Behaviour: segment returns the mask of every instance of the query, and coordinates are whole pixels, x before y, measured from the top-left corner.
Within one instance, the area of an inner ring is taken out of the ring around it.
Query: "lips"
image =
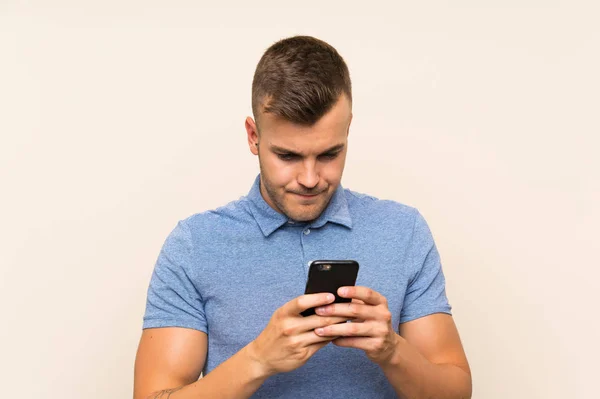
[[[321,194],[322,192],[321,193],[311,194],[306,194],[296,193],[294,192],[292,193],[300,197],[308,199],[311,198],[313,198]]]

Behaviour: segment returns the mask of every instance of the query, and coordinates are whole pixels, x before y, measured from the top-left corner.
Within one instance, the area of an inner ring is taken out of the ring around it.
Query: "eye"
[[[297,159],[298,156],[294,154],[285,153],[283,154],[277,154],[278,158],[284,161],[292,161],[296,159]]]
[[[339,154],[339,152],[334,152],[336,153],[329,153],[321,155],[320,158],[324,159],[325,160],[332,160],[336,158]]]

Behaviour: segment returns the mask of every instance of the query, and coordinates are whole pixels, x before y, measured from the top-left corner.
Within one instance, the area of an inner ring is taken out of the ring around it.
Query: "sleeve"
[[[143,329],[161,327],[181,327],[195,329],[207,333],[207,325],[202,298],[190,277],[189,271],[192,266],[193,247],[190,230],[185,221],[180,221],[168,236],[160,252],[153,271],[147,294],[146,310],[143,320]]]
[[[407,252],[407,259],[411,272],[401,312],[400,323],[406,322],[435,313],[442,313],[451,314],[451,307],[446,296],[444,276],[439,255],[430,230],[422,215],[416,210],[416,214],[412,237]]]

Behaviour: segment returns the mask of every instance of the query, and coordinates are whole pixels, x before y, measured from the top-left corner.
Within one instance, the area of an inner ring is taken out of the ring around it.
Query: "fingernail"
[[[332,294],[328,294],[327,296],[327,300],[329,301],[333,301],[335,298],[336,297]]]
[[[347,295],[349,290],[348,288],[341,288],[340,290],[340,294],[343,295]]]
[[[317,308],[316,309],[316,313],[320,315],[325,314],[327,313],[327,309],[329,308],[325,307],[319,307]]]
[[[315,329],[315,331],[318,335],[322,335],[324,333],[324,329],[322,328],[319,328]]]

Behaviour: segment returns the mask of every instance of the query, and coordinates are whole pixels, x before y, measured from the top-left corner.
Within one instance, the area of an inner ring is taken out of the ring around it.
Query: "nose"
[[[319,175],[315,163],[309,160],[307,160],[303,165],[301,170],[297,177],[298,183],[307,188],[307,189],[311,189],[317,186],[319,181]]]

